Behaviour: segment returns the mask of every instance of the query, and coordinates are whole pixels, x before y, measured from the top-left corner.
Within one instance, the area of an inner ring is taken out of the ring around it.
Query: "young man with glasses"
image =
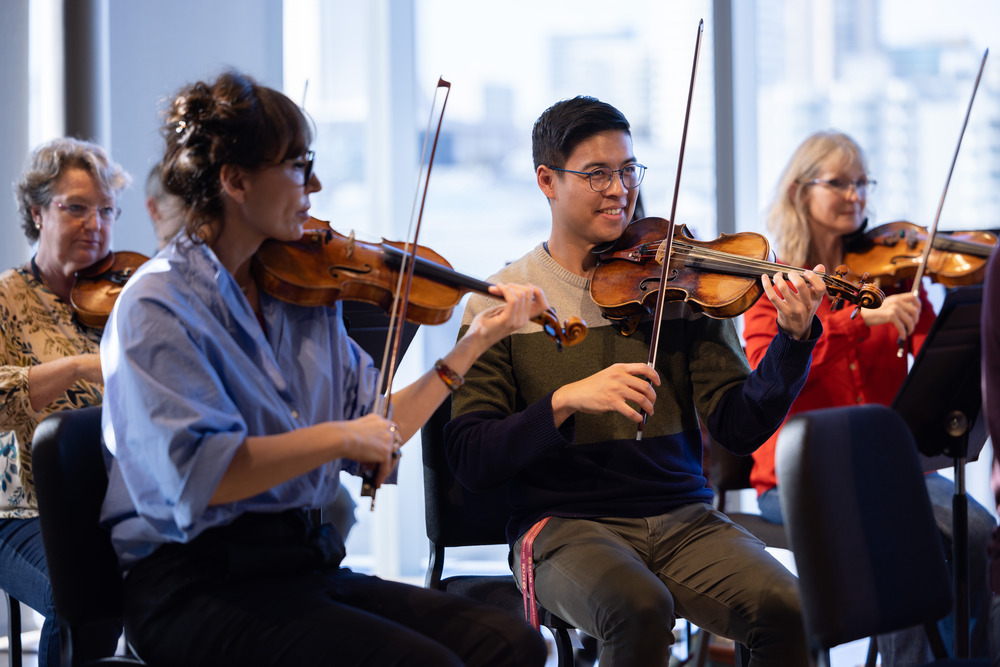
[[[540,605],[603,642],[602,665],[666,665],[676,616],[750,647],[756,665],[805,665],[807,654],[794,575],[765,551],[763,544],[714,510],[702,467],[701,417],[714,437],[737,453],[749,454],[777,428],[804,381],[812,349],[822,329],[814,315],[825,289],[822,280],[809,270],[803,276],[761,278],[768,299],[775,303],[780,330],[764,365],[750,372],[733,322],[700,316],[678,302],[666,307],[655,370],[648,366],[649,317],[628,337],[604,319],[587,291],[598,259],[592,250],[619,238],[632,216],[644,168],[634,156],[628,120],[616,109],[593,98],[579,97],[555,104],[538,118],[533,131],[533,154],[539,188],[549,201],[552,218],[550,238],[491,279],[524,281],[542,287],[557,312],[583,317],[591,327],[584,342],[558,353],[533,324],[514,333],[483,354],[466,375],[464,386],[454,394],[454,416],[446,431],[449,458],[461,481],[472,489],[509,484],[511,565],[523,589],[531,590]],[[463,328],[491,302],[473,296],[464,314]],[[649,415],[641,442],[635,437],[642,411]]]

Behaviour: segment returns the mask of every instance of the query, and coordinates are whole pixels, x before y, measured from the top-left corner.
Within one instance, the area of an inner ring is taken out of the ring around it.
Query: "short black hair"
[[[532,151],[535,170],[541,165],[561,168],[577,145],[592,136],[602,132],[616,130],[630,135],[630,124],[624,115],[618,109],[611,105],[589,96],[578,96],[571,99],[560,101],[546,109],[535,122],[532,133]]]

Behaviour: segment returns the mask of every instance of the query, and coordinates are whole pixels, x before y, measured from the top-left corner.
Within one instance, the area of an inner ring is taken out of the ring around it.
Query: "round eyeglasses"
[[[597,168],[589,172],[583,172],[553,167],[549,167],[554,170],[588,177],[591,189],[596,192],[602,192],[610,187],[615,174],[619,174],[623,186],[627,189],[636,188],[642,181],[646,167],[640,164],[631,164],[617,170],[604,167]]]
[[[861,179],[854,181],[843,179],[814,179],[804,183],[804,185],[822,185],[831,188],[843,196],[847,196],[851,188],[853,187],[858,196],[863,198],[873,191],[878,181],[867,179]]]
[[[77,220],[88,220],[93,210],[97,217],[105,221],[110,221],[117,220],[120,216],[122,210],[118,207],[105,205],[101,206],[93,206],[77,203],[64,204],[60,202],[53,200],[53,204],[59,209],[71,217]]]

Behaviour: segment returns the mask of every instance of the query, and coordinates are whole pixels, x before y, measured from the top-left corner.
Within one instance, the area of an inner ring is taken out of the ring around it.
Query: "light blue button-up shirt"
[[[370,358],[346,333],[339,307],[300,307],[261,294],[261,306],[267,337],[234,279],[207,246],[192,244],[183,234],[141,267],[126,285],[107,324],[100,351],[105,380],[103,434],[109,469],[109,484],[101,519],[111,525],[113,544],[125,569],[164,544],[188,542],[210,527],[228,524],[244,512],[276,512],[294,508],[316,508],[334,500],[341,470],[356,467],[351,461],[336,460],[251,498],[227,504],[209,506],[209,502],[239,445],[248,437],[275,434],[326,421],[355,419],[372,410],[379,376]]]

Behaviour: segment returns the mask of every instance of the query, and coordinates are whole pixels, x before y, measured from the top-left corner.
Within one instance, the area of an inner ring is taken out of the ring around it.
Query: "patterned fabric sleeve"
[[[82,381],[77,383],[38,413],[30,405],[28,376],[32,366],[70,356],[97,352],[101,334],[100,330],[85,328],[75,320],[71,308],[35,278],[29,265],[9,270],[0,275],[0,518],[25,518],[37,515],[31,473],[30,443],[38,423],[48,415],[58,411],[102,404],[102,385]]]

